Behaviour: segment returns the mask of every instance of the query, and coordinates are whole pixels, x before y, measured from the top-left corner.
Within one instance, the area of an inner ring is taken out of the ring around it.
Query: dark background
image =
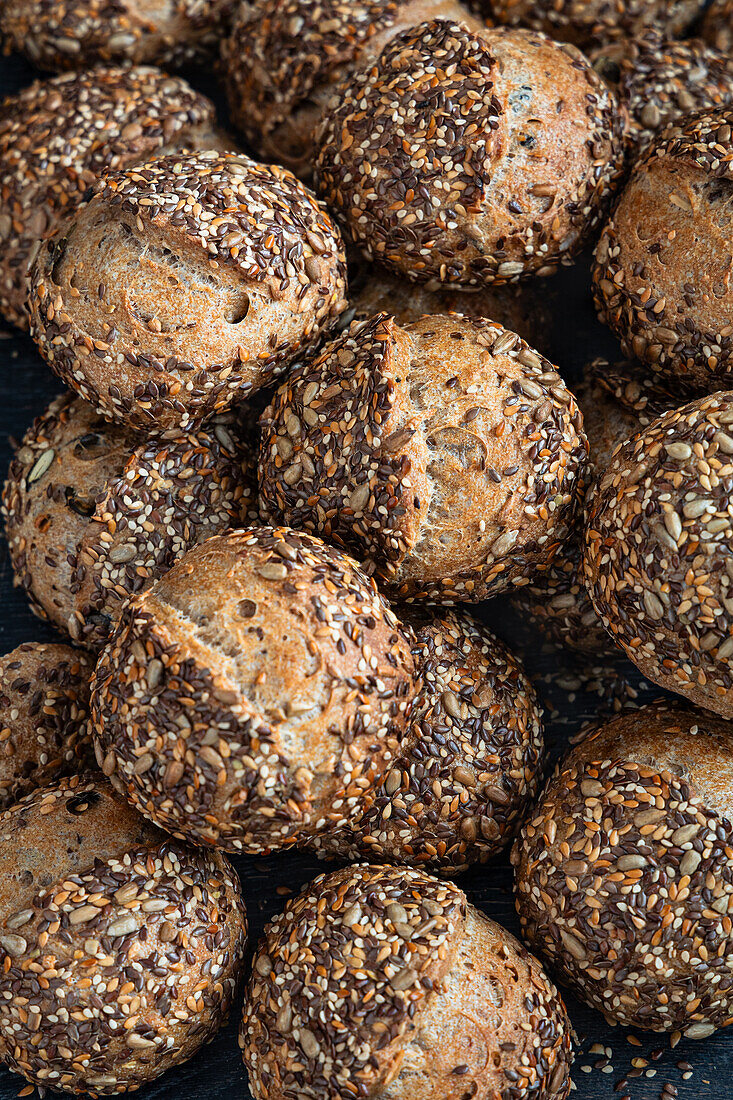
[[[668,1037],[608,1026],[601,1015],[568,997],[567,1002],[579,1040],[575,1070],[576,1100],[609,1100],[613,1097],[647,1100],[678,1095],[685,1100],[727,1100],[733,1096],[733,1035],[723,1032],[701,1042],[683,1041],[672,1051]],[[585,724],[660,695],[620,655],[617,663],[589,666],[543,644],[503,598],[476,608],[478,615],[520,652],[545,705],[546,735],[553,762]],[[0,321],[0,481],[4,478],[14,444],[61,387],[26,336],[10,330]],[[588,257],[547,282],[554,301],[553,358],[570,384],[581,375],[583,364],[599,355],[618,356],[615,340],[596,322],[590,298]],[[142,1100],[249,1100],[250,1095],[236,1040],[236,1018],[212,1044],[187,1063],[135,1094]],[[267,919],[284,906],[286,897],[324,869],[324,864],[303,854],[283,854],[266,858],[234,858],[241,879],[250,921],[250,944],[254,946]],[[30,613],[24,595],[14,588],[5,540],[0,535],[0,654],[28,640],[55,640],[54,632]],[[494,863],[476,868],[459,880],[470,900],[517,935],[507,854]],[[0,56],[0,95],[16,91],[37,75],[20,58]],[[16,1098],[26,1082],[0,1067],[0,1100]],[[213,83],[197,74],[186,74],[195,85],[221,103]],[[678,1091],[664,1092],[667,1081]]]

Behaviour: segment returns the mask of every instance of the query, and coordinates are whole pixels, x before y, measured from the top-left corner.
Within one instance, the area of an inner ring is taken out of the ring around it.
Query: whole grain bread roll
[[[501,22],[513,25],[520,24],[544,31],[555,39],[571,42],[584,47],[591,47],[602,41],[619,39],[632,40],[651,28],[656,28],[669,37],[682,36],[704,7],[706,0],[482,0],[490,9],[492,16]]]
[[[462,0],[348,0],[267,0],[240,0],[234,11],[231,35],[222,42],[223,63],[232,118],[262,159],[280,162],[306,181],[312,173],[315,129],[343,82],[378,56],[384,46],[398,33],[430,18],[450,18],[479,30],[484,24]]]
[[[474,602],[521,583],[547,568],[572,527],[587,449],[578,407],[553,366],[516,335],[490,322],[453,315],[426,316],[402,327],[385,313],[355,324],[283,382],[263,416],[259,471],[261,495],[266,507],[292,526],[312,530],[328,540],[353,546],[400,598]]]
[[[537,32],[499,27],[478,32],[450,20],[433,20],[394,37],[373,64],[359,71],[340,92],[339,101],[324,117],[317,136],[316,183],[321,194],[336,211],[346,234],[367,255],[415,282],[429,281],[457,287],[512,282],[531,275],[551,273],[574,257],[591,236],[615,188],[623,160],[622,122],[615,98],[583,56]]]
[[[701,26],[701,36],[724,54],[730,54],[733,43],[733,0],[712,0],[704,15]]]
[[[96,650],[107,641],[123,603],[165,572],[188,548],[221,531],[254,521],[256,493],[256,459],[245,430],[232,414],[221,414],[204,428],[172,435],[167,439],[141,437],[122,426],[105,421],[89,404],[68,393],[55,399],[30,428],[13,458],[3,494],[3,515],[16,584],[26,591],[34,611],[80,644]]]
[[[64,776],[78,772],[92,764],[94,759],[89,726],[89,695],[93,663],[84,652],[65,645],[49,643],[24,643],[0,658],[0,810],[4,810],[34,789]]]
[[[345,264],[340,237],[324,207],[285,169],[261,165],[245,156],[207,152],[164,157],[132,169],[108,173],[95,186],[90,197],[40,250],[33,268],[29,303],[34,337],[43,355],[62,380],[105,415],[139,429],[187,428],[267,384],[296,357],[312,348],[345,307]]]
[[[733,942],[729,912],[733,906],[733,865],[730,856],[733,833],[733,726],[709,714],[683,705],[663,701],[617,717],[578,744],[558,768],[515,846],[516,904],[527,942],[579,996],[621,1025],[678,1032],[689,1038],[702,1038],[731,1023],[733,1012]]]
[[[104,170],[118,170],[153,157],[185,148],[200,149],[232,148],[232,140],[217,129],[214,107],[210,100],[194,91],[187,82],[149,67],[101,68],[38,81],[0,102],[0,313],[10,322],[27,329],[27,273],[41,241],[52,234],[60,221],[72,211]]]
[[[730,284],[729,258],[733,179],[729,168],[733,154],[733,106],[722,106],[696,114],[666,128],[639,161],[598,243],[593,277],[595,298],[600,317],[621,340],[625,355],[639,359],[664,382],[673,383],[681,396],[724,388],[733,373],[733,291]]]
[[[664,414],[619,447],[590,495],[585,542],[584,575],[594,606],[606,629],[648,679],[726,718],[733,718],[733,532],[730,503],[733,468],[733,392],[715,394]]]
[[[6,1063],[37,1086],[102,1096],[135,1089],[194,1055],[220,1028],[234,1002],[242,969],[246,935],[246,913],[235,873],[222,855],[189,848],[153,828],[118,797],[102,777],[77,776],[35,791],[0,816],[0,853],[5,868],[0,885],[0,1049]]]
[[[100,657],[91,694],[97,751],[102,769],[145,815],[175,835],[228,850],[256,853],[298,844],[360,813],[375,781],[389,766],[408,722],[415,691],[411,636],[353,560],[311,536],[287,529],[263,527],[216,536],[186,554],[163,578],[124,608],[115,637]]]
[[[35,65],[52,70],[76,69],[101,63],[118,62],[149,63],[172,66],[201,62],[213,55],[226,26],[233,0],[134,0],[4,0],[0,12],[0,28],[11,47],[24,53]]]
[[[256,955],[245,999],[240,1042],[254,1100],[339,1100],[348,1095],[384,1100],[443,1100],[447,1097],[530,1096],[539,1100],[562,1100],[569,1095],[573,1036],[562,999],[535,959],[507,932],[473,907],[457,887],[405,867],[387,868],[359,864],[316,878],[267,925]]]
[[[422,614],[410,608],[407,617],[417,630],[413,651],[419,687],[409,727],[394,762],[377,786],[375,797],[363,817],[352,828],[341,826],[314,839],[313,846],[320,853],[409,865],[456,874],[472,864],[489,860],[506,846],[537,792],[545,757],[540,706],[524,669],[509,649],[467,613],[435,610]]]

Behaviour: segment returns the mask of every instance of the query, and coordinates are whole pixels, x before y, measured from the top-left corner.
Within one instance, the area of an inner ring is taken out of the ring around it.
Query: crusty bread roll
[[[642,360],[651,372],[674,384],[680,396],[725,388],[733,373],[733,301],[729,265],[731,212],[733,201],[733,178],[730,167],[733,153],[733,104],[699,112],[665,128],[638,162],[598,243],[593,278],[599,316],[621,339],[625,355]]]
[[[0,12],[0,26],[9,44],[41,67],[55,70],[80,68],[104,62],[152,63],[169,66],[201,62],[213,53],[223,32],[233,0],[86,0],[4,0]]]
[[[40,241],[53,234],[60,220],[70,213],[103,171],[120,169],[152,157],[185,148],[200,149],[232,148],[231,141],[217,129],[213,104],[184,81],[149,67],[100,68],[35,82],[0,103],[0,313],[11,322],[27,329],[27,273]]]
[[[9,1066],[40,1087],[94,1095],[132,1091],[192,1056],[221,1027],[234,1001],[242,969],[246,934],[245,910],[236,876],[224,856],[189,848],[154,829],[117,796],[102,778],[86,775],[36,790],[0,816],[0,854],[5,868],[0,883],[0,1052]]]
[[[401,598],[432,598],[439,602],[476,601],[527,580],[549,565],[572,525],[587,446],[577,405],[553,366],[516,335],[488,321],[452,315],[428,316],[402,327],[384,313],[352,325],[315,359],[298,368],[281,386],[263,416],[259,471],[261,495],[266,507],[293,526],[311,529],[327,539],[355,546]]]
[[[33,611],[88,648],[99,648],[108,638],[123,602],[164,573],[185,550],[216,533],[252,522],[255,512],[255,458],[245,433],[232,415],[223,413],[203,429],[173,434],[167,439],[141,437],[122,426],[109,423],[82,399],[66,394],[56,399],[29,429],[13,459],[3,494],[3,512],[15,580],[28,593]]]
[[[619,39],[632,40],[651,27],[658,29],[668,36],[678,36],[684,33],[705,6],[705,0],[482,0],[490,9],[492,15],[502,23],[527,25],[546,32],[556,39],[572,42],[584,47],[594,46],[600,41]]]
[[[94,762],[89,725],[89,695],[93,662],[83,652],[65,645],[49,643],[24,643],[0,658],[0,809],[4,810],[29,792],[59,778],[79,771]]]
[[[314,154],[314,130],[336,95],[341,84],[378,55],[387,42],[403,30],[430,18],[450,18],[479,30],[484,25],[461,0],[326,0],[314,4],[312,0],[240,0],[234,10],[231,35],[222,42],[223,65],[232,117],[262,159],[280,162],[306,181],[312,173]]]
[[[98,759],[104,771],[147,817],[176,835],[229,850],[257,853],[300,843],[361,812],[376,777],[387,769],[407,725],[415,692],[411,637],[352,559],[311,536],[283,528],[264,527],[215,536],[186,554],[159,582],[125,606],[116,635],[100,657],[93,687],[92,704]]]
[[[342,826],[315,838],[312,845],[318,852],[459,873],[475,862],[486,862],[506,846],[536,795],[545,757],[540,706],[521,664],[508,648],[466,613],[430,609],[418,614],[413,607],[407,615],[417,631],[413,651],[419,687],[410,723],[397,756],[366,803],[369,808],[353,826]]]
[[[622,121],[614,96],[575,47],[562,46],[540,33],[501,27],[477,32],[450,20],[434,20],[398,35],[373,64],[359,71],[339,93],[339,102],[326,113],[317,135],[316,183],[319,191],[338,214],[347,236],[372,258],[415,282],[434,281],[456,287],[512,282],[531,275],[551,273],[575,256],[604,214],[623,164]]]
[[[468,903],[464,894],[454,886],[408,868],[378,868],[361,863],[315,879],[268,924],[258,950],[246,994],[240,1041],[255,1100],[340,1100],[347,1095],[375,1100],[444,1100],[448,1097],[535,1097],[539,1100],[562,1100],[569,1095],[572,1032],[562,999],[535,959],[511,935]]]
[[[733,865],[731,861],[733,801],[733,726],[709,714],[664,701],[621,715],[585,738],[558,768],[515,846],[517,908],[527,941],[582,998],[621,1025],[681,1033],[690,1038],[701,1038],[732,1022],[733,1002],[730,972],[733,958],[730,912],[733,908]]]
[[[730,505],[733,470],[733,393],[718,393],[666,413],[619,447],[589,497],[583,574],[596,610],[614,639],[649,680],[725,717],[733,719],[733,530]]]
[[[306,353],[332,325],[345,306],[345,264],[340,237],[324,207],[285,169],[261,165],[245,156],[206,152],[169,156],[138,167],[105,175],[73,217],[42,245],[34,265],[29,302],[34,337],[42,354],[63,380],[103,414],[142,430],[186,428],[272,381],[297,355]]]

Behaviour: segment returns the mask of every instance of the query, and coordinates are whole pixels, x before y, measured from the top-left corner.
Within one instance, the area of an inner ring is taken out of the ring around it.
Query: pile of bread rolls
[[[28,426],[9,467],[1,503],[14,579],[60,642],[26,642],[0,659],[0,840],[7,880],[0,888],[0,1058],[36,1086],[102,1095],[136,1089],[194,1054],[243,1003],[240,1043],[253,1097],[271,1100],[440,1100],[449,1095],[566,1100],[574,1034],[562,999],[538,960],[611,1021],[701,1038],[733,1021],[733,317],[729,228],[733,206],[733,8],[729,3],[574,0],[169,0],[151,7],[136,0],[7,0],[0,13],[5,43],[48,72],[0,103],[0,314],[30,337],[66,390]],[[519,658],[484,626],[481,604],[500,596],[576,661],[625,655],[665,697],[592,730],[548,776],[541,704]],[[289,850],[311,851],[343,865],[308,884],[267,927],[247,977],[246,913],[231,860]],[[617,363],[595,357],[575,394],[552,351],[557,272],[594,250],[587,294],[621,344]],[[474,907],[451,879],[510,850],[524,945]],[[214,64],[229,111],[196,90],[197,72]]]

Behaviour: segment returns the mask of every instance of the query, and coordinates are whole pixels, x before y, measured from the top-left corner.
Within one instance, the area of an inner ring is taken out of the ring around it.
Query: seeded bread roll
[[[174,66],[203,61],[213,53],[224,30],[232,0],[117,0],[4,0],[0,13],[0,28],[11,46],[27,55],[34,64],[51,70],[74,69],[105,62],[153,63]]]
[[[46,643],[24,643],[0,658],[0,810],[4,810],[34,789],[94,763],[89,727],[89,687],[93,664],[85,654],[66,645]]]
[[[384,313],[356,323],[282,384],[263,416],[259,471],[261,495],[266,507],[293,526],[313,530],[328,540],[354,546],[402,599],[434,599],[439,602],[478,601],[527,580],[549,565],[572,525],[587,448],[579,410],[554,367],[517,336],[488,321],[448,315],[426,317],[402,327]]]
[[[351,278],[351,306],[358,318],[365,318],[384,311],[389,313],[401,324],[418,320],[422,315],[455,312],[473,318],[487,318],[516,333],[546,356],[551,354],[552,344],[554,295],[551,283],[498,286],[485,287],[475,291],[454,291],[407,282],[402,278],[382,270],[370,267],[357,276],[357,286]]]
[[[3,494],[3,514],[16,583],[27,592],[34,612],[87,647],[98,648],[108,639],[122,604],[165,572],[186,550],[216,533],[251,522],[255,513],[255,455],[231,413],[221,415],[206,427],[166,439],[138,437],[125,427],[108,423],[87,403],[68,394],[57,398],[33,424],[13,460]]]
[[[707,9],[701,25],[701,35],[716,48],[726,54],[730,54],[733,43],[733,0],[713,0]]]
[[[152,157],[184,148],[202,149],[232,147],[227,137],[217,130],[213,104],[183,81],[152,68],[102,68],[36,82],[0,102],[0,312],[9,321],[26,329],[27,272],[41,240],[53,234],[60,220],[71,212],[103,171],[118,170]]]
[[[315,839],[313,846],[320,852],[380,862],[400,863],[456,873],[477,862],[486,862],[506,846],[524,813],[536,796],[544,759],[541,713],[534,691],[520,663],[500,641],[465,613],[439,612],[416,615],[413,609],[409,616],[417,631],[413,650],[419,685],[410,727],[394,763],[378,785],[373,803],[355,829],[340,829]]]
[[[100,657],[93,687],[93,713],[98,759],[103,769],[145,815],[175,834],[228,850],[259,853],[303,842],[360,812],[375,780],[387,769],[408,722],[415,690],[411,637],[352,559],[312,537],[285,528],[259,528],[214,537],[188,553],[159,582],[125,607],[116,636]]]
[[[475,909],[457,887],[408,868],[377,868],[361,863],[315,879],[266,927],[247,988],[240,1042],[254,1100],[341,1100],[346,1096],[370,1097],[374,1100],[444,1100],[448,1097],[535,1097],[539,1100],[561,1100],[569,1095],[572,1033],[562,999],[535,959],[507,932]]]
[[[733,940],[728,912],[733,909],[733,866],[730,855],[733,832],[733,727],[709,714],[663,701],[617,717],[584,739],[558,768],[514,848],[517,908],[526,940],[582,998],[620,1024],[660,1031],[678,1031],[690,1038],[703,1038],[733,1018]]]
[[[434,282],[459,287],[511,282],[533,274],[550,274],[573,257],[588,239],[606,208],[622,165],[622,125],[615,98],[580,53],[535,32],[496,27],[478,33],[448,20],[435,20],[398,35],[385,49],[374,64],[356,74],[318,128],[316,176],[318,190],[339,215],[348,237],[367,255],[415,282]]]
[[[639,359],[664,381],[674,381],[681,395],[724,388],[733,374],[733,298],[729,268],[729,231],[733,198],[733,175],[729,169],[733,153],[733,105],[696,114],[665,129],[638,163],[597,246],[593,280],[599,317],[620,337],[625,354]]]
[[[597,483],[589,500],[583,573],[596,611],[619,645],[648,679],[726,718],[733,718],[733,521],[729,512],[733,461],[733,393],[719,393],[666,413],[620,447]]]
[[[186,428],[270,382],[296,355],[306,353],[335,321],[345,305],[345,264],[340,238],[327,213],[310,192],[286,170],[259,164],[244,156],[211,152],[167,157],[127,171],[109,173],[97,183],[89,200],[41,247],[33,269],[29,302],[33,335],[41,352],[62,380],[104,414],[138,429]]]
[[[666,39],[658,30],[651,29],[635,40],[623,39],[597,51],[593,56],[594,67],[615,92],[621,105],[628,113],[628,136],[634,156],[666,125],[701,109],[729,103],[733,100],[733,62],[730,57],[699,39],[680,41]]]
[[[0,816],[0,853],[5,868],[0,889],[0,1042],[6,1063],[38,1086],[78,1093],[112,1094],[137,1088],[191,1057],[222,1025],[233,1003],[242,969],[246,934],[245,910],[234,871],[221,855],[188,848],[153,828],[116,795],[101,777],[74,777],[34,792]]]
[[[484,25],[462,0],[348,0],[266,0],[242,0],[235,9],[231,35],[221,43],[231,115],[256,152],[266,160],[279,161],[304,180],[311,176],[314,154],[314,132],[325,110],[329,107],[340,85],[351,77],[357,69],[372,62],[391,39],[405,29],[431,18],[450,18],[478,30]]]
[[[585,47],[597,45],[599,40],[634,39],[651,27],[670,37],[680,36],[686,31],[705,6],[705,0],[489,0],[485,0],[493,16],[502,23],[526,25],[544,31],[556,39],[575,43]]]

